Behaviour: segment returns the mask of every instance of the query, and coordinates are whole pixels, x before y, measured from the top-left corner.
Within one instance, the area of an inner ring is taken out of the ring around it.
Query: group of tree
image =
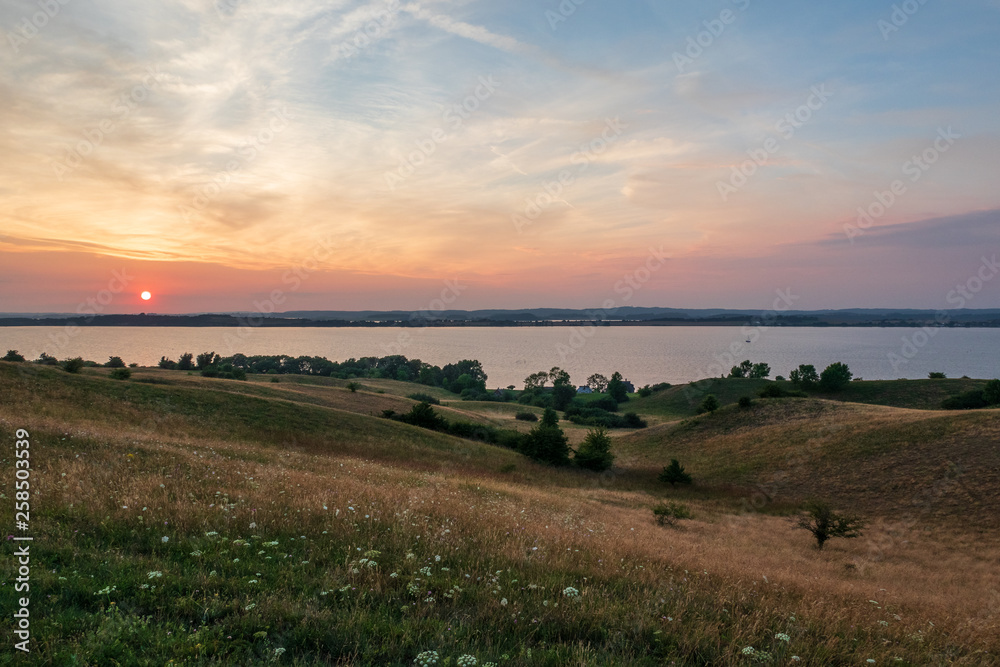
[[[602,471],[611,467],[615,458],[611,451],[611,439],[602,427],[590,430],[578,450],[574,452],[558,423],[559,419],[555,410],[547,407],[540,422],[527,433],[506,429],[499,429],[492,426],[452,421],[437,413],[429,403],[423,402],[414,405],[408,413],[398,414],[391,410],[382,412],[383,417],[427,429],[510,448],[541,463],[557,466],[575,465],[588,470]]]
[[[770,375],[771,369],[769,365],[763,362],[754,364],[749,360],[745,360],[737,366],[732,366],[728,377],[733,378],[765,379]]]
[[[789,373],[789,380],[796,386],[805,389],[816,389],[826,392],[832,392],[839,391],[847,387],[851,381],[853,375],[848,366],[841,362],[836,362],[826,367],[819,375],[812,364],[803,364]]]

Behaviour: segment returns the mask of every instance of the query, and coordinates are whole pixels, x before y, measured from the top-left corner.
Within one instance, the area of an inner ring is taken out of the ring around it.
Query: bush
[[[108,361],[104,365],[109,368],[124,368],[126,365],[122,358],[118,356],[111,356]]]
[[[670,465],[665,466],[658,477],[658,481],[669,483],[673,488],[677,483],[691,485],[693,482],[691,475],[686,472],[677,459],[671,459]]]
[[[942,372],[931,372],[927,375],[929,379],[944,379],[946,378],[946,374]]]
[[[400,416],[398,420],[412,425],[433,430],[444,430],[447,426],[447,421],[436,413],[429,403],[422,402],[415,405],[411,408],[410,412]]]
[[[515,416],[516,420],[531,422],[537,422],[538,418],[536,414],[532,412],[518,412]]]
[[[62,367],[64,370],[70,373],[78,373],[84,365],[84,361],[80,356],[75,358],[69,359],[63,362]]]
[[[758,396],[762,398],[802,397],[806,397],[806,393],[795,390],[787,390],[775,383],[769,383],[758,392]]]
[[[56,357],[48,355],[44,352],[41,352],[37,362],[43,365],[48,365],[53,366],[60,365],[60,363]]]
[[[990,405],[1000,405],[1000,379],[993,379],[986,384],[983,390],[983,399]]]
[[[699,415],[706,412],[712,413],[720,407],[719,401],[713,394],[709,394],[701,403],[697,411]]]
[[[835,362],[827,367],[820,375],[820,379],[819,386],[821,390],[829,392],[841,390],[848,386],[852,377],[852,373],[847,365],[841,362]]]
[[[177,365],[177,370],[191,370],[195,367],[193,361],[194,357],[192,353],[183,353],[179,358]]]
[[[416,401],[421,402],[427,403],[433,405],[440,405],[440,400],[428,394],[418,392],[418,393],[409,394],[407,397]]]
[[[752,405],[752,401],[751,397],[747,396],[742,396],[738,401],[739,407],[743,409],[749,409]]]
[[[19,354],[17,350],[8,350],[6,355],[2,359],[3,361],[14,362],[25,362],[25,357]]]
[[[804,509],[806,514],[799,519],[797,526],[810,531],[817,541],[817,548],[821,550],[827,540],[834,537],[855,538],[862,535],[861,529],[866,525],[860,518],[852,515],[843,515],[835,513],[827,503],[813,500],[807,503]]]
[[[198,369],[204,369],[208,367],[217,365],[221,358],[214,352],[207,352],[197,355],[196,364]]]
[[[637,391],[638,395],[643,398],[649,397],[653,392],[652,388],[648,384]]]
[[[670,501],[672,502],[663,502],[654,507],[652,510],[658,524],[662,526],[675,526],[679,520],[690,519],[692,515],[688,507],[682,503]]]
[[[569,451],[568,441],[563,432],[557,425],[558,417],[554,410],[547,408],[539,425],[533,428],[522,443],[522,453],[536,460],[553,465],[567,465],[569,461]]]
[[[352,382],[347,383],[346,387],[350,392],[355,393],[360,387],[360,385],[356,382]]]
[[[121,380],[128,380],[131,376],[131,372],[128,368],[118,367],[111,370],[110,376],[112,379]]]
[[[985,391],[977,389],[975,390],[970,390],[946,399],[942,402],[942,408],[950,410],[977,409],[987,407],[989,404],[985,396]]]
[[[610,452],[611,440],[604,428],[599,427],[589,431],[585,439],[577,451],[573,460],[577,466],[593,471],[600,472],[608,469],[612,466],[615,456]]]
[[[663,383],[658,383],[651,386],[650,389],[655,393],[667,389],[671,387],[671,383],[661,382]]]
[[[172,361],[165,356],[162,356],[160,361],[158,363],[159,368],[171,370],[175,370],[178,366],[177,362]]]
[[[619,406],[617,401],[610,396],[603,396],[586,404],[584,407],[597,408],[610,412],[617,412]]]

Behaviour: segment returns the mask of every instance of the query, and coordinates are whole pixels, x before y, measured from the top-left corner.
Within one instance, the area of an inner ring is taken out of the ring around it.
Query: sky
[[[778,291],[794,294],[796,309],[869,307],[950,308],[956,286],[977,287],[963,303],[970,308],[1000,307],[1000,280],[991,261],[1000,251],[1000,0],[804,3],[751,0],[512,0],[348,1],[180,0],[168,3],[71,0],[2,0],[0,18],[0,312],[75,312],[96,299],[107,313],[387,309],[572,307],[627,306],[769,308]]]

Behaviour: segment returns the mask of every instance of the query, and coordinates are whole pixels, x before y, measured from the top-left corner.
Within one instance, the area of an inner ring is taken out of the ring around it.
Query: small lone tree
[[[580,467],[598,472],[609,469],[612,465],[615,457],[610,451],[611,439],[607,434],[607,430],[601,426],[589,431],[585,439],[575,454],[574,461]]]
[[[15,362],[25,362],[25,357],[16,350],[8,350],[7,354],[0,360],[4,361]]]
[[[178,370],[192,370],[194,367],[194,361],[193,363],[194,355],[191,353],[183,353],[179,358],[177,365]]]
[[[808,388],[813,386],[819,382],[819,376],[814,366],[810,364],[801,364],[798,368],[791,371],[789,375],[789,379],[794,385]]]
[[[805,509],[806,514],[799,519],[797,526],[810,531],[816,539],[818,549],[822,549],[827,540],[834,537],[855,538],[862,535],[861,530],[866,523],[857,516],[839,514],[834,512],[828,503],[817,500],[807,502]]]
[[[570,463],[569,454],[570,450],[567,438],[558,424],[558,415],[552,408],[546,408],[541,423],[530,431],[522,445],[522,453],[538,461],[554,465],[566,465]]]
[[[673,488],[677,483],[690,485],[693,481],[691,475],[685,472],[684,468],[677,459],[671,459],[670,465],[664,467],[658,478],[659,481],[669,483]]]
[[[627,391],[623,377],[620,372],[615,371],[613,374],[607,385],[607,393],[619,403],[624,402],[628,400]]]
[[[593,392],[599,393],[603,393],[607,390],[608,384],[608,379],[601,374],[594,373],[587,378],[587,386],[590,387]]]
[[[706,412],[712,413],[720,407],[719,400],[712,394],[708,394],[697,409],[699,414]]]
[[[120,356],[111,356],[108,361],[104,365],[109,368],[122,368],[126,367],[126,365]]]
[[[826,391],[839,391],[847,387],[850,382],[853,375],[848,366],[841,362],[835,362],[827,367],[821,374],[819,385],[821,390]]]
[[[84,366],[84,361],[81,357],[78,357],[65,360],[62,365],[64,370],[70,373],[79,373],[80,369]]]
[[[752,379],[765,379],[771,374],[771,368],[767,363],[761,362],[753,365],[747,376]]]

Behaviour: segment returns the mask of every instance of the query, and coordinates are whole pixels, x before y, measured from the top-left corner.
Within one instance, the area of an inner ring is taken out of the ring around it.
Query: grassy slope
[[[53,369],[0,364],[0,432],[8,443],[20,426],[32,431],[33,632],[36,664],[266,664],[410,664],[419,650],[436,649],[452,661],[465,652],[508,665],[637,664],[745,665],[743,645],[773,652],[776,665],[797,653],[805,664],[927,664],[947,655],[950,664],[991,665],[998,650],[999,577],[993,543],[948,543],[908,534],[875,563],[859,540],[813,552],[806,536],[779,519],[757,514],[731,518],[694,499],[696,520],[669,534],[650,521],[648,506],[655,499],[629,480],[654,465],[665,437],[700,457],[701,474],[721,481],[753,478],[767,461],[742,469],[732,461],[760,445],[765,429],[777,429],[765,456],[778,456],[783,424],[809,442],[874,423],[886,434],[903,429],[892,452],[925,431],[941,434],[940,446],[956,452],[975,427],[987,443],[994,436],[995,414],[923,413],[807,401],[759,405],[749,425],[734,411],[624,436],[617,441],[626,468],[607,476],[541,468],[511,453],[360,414],[354,401],[386,401],[386,394],[349,393],[335,385],[318,391],[258,386],[182,375],[157,377],[163,384],[110,381],[94,370],[75,377]],[[881,437],[856,439],[851,456],[871,457],[883,447]],[[732,437],[750,449],[724,449]],[[7,475],[1,485],[9,503],[12,483]],[[582,591],[578,599],[563,595],[567,585]],[[13,467],[10,449],[2,455],[5,470]],[[773,637],[779,631],[791,636],[790,646]],[[3,576],[11,576],[11,560],[3,560]],[[837,433],[813,433],[815,423]],[[830,449],[835,463],[848,454]],[[513,463],[517,472],[497,472]]]

